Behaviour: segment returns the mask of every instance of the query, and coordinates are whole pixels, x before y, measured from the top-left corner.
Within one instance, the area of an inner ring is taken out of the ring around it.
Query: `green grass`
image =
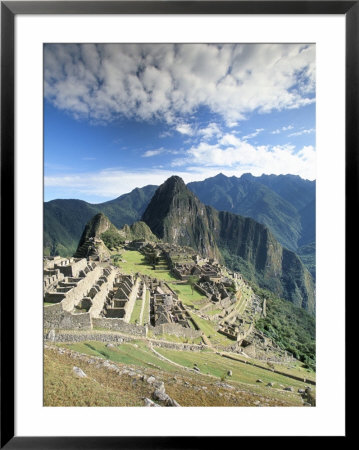
[[[136,299],[134,307],[131,315],[130,322],[131,323],[139,323],[140,316],[142,305],[142,299]]]
[[[213,321],[203,319],[193,313],[190,313],[193,319],[203,332],[210,340],[214,345],[219,345],[226,346],[233,345],[234,341],[221,334],[216,331],[217,326]]]
[[[194,307],[195,309],[199,309],[201,305],[205,301],[207,301],[205,297],[197,292],[194,288],[192,293],[192,289],[191,286],[187,284],[171,284],[171,288],[177,293],[180,299],[183,303],[185,305]]]
[[[223,311],[220,309],[213,309],[211,310],[207,310],[205,314],[210,315],[210,316],[213,315],[219,314]]]
[[[141,325],[144,325],[146,321],[146,317],[147,319],[149,317],[150,303],[150,291],[147,289],[146,288],[145,300],[143,316],[143,319]]]
[[[152,266],[146,263],[146,259],[140,252],[127,250],[122,252],[122,257],[126,262],[118,261],[116,264],[126,273],[131,273],[133,274],[138,272],[145,275],[167,282],[170,286],[178,295],[181,301],[186,305],[198,309],[205,299],[205,297],[200,294],[194,289],[193,292],[191,286],[187,284],[177,284],[177,280],[171,273],[167,266],[161,264],[160,269],[153,270]]]
[[[129,344],[121,344],[121,345],[109,348],[103,343],[95,341],[88,342],[69,344],[61,344],[62,347],[66,347],[78,352],[107,359],[114,362],[145,367],[147,366],[151,367],[155,366],[163,370],[172,372],[176,370],[175,366],[160,359],[155,355],[151,351],[143,342],[139,341]]]
[[[178,351],[160,348],[155,350],[170,360],[188,368],[193,368],[195,363],[203,374],[208,374],[225,380],[231,382],[239,382],[253,385],[260,391],[268,393],[269,388],[265,385],[270,382],[275,383],[274,388],[281,389],[280,385],[287,386],[291,386],[296,389],[305,387],[305,383],[262,369],[228,359],[216,354],[212,352],[200,352]],[[232,376],[228,378],[227,374],[228,370],[232,370]],[[261,379],[264,383],[257,383],[257,379]],[[276,395],[279,395],[277,390]]]
[[[180,336],[172,335],[164,333],[160,335],[155,335],[149,331],[148,332],[148,337],[152,339],[164,340],[170,342],[181,343],[200,344],[202,343],[202,339],[201,337],[193,338],[188,338]]]
[[[122,257],[126,262],[119,261],[117,264],[125,273],[131,273],[133,274],[138,272],[142,274],[150,276],[150,277],[159,279],[163,281],[174,281],[175,277],[172,275],[168,269],[154,270],[151,265],[147,264],[144,255],[136,251],[127,250],[122,252]]]

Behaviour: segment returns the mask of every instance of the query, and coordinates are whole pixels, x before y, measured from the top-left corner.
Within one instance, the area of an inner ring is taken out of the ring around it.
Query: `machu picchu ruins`
[[[157,336],[164,335],[189,338],[200,338],[203,345],[224,349],[225,345],[212,344],[203,331],[199,321],[208,319],[213,325],[214,332],[227,338],[227,349],[240,354],[246,354],[267,360],[269,356],[274,361],[290,361],[292,357],[255,329],[255,322],[265,314],[265,301],[256,296],[240,273],[229,270],[215,260],[203,257],[190,248],[159,242],[151,242],[141,239],[130,241],[126,240],[114,250],[97,252],[96,248],[105,247],[99,233],[80,242],[74,257],[44,257],[44,329],[55,330],[89,330],[104,329],[136,336]],[[125,258],[126,253],[135,253],[146,262],[151,269],[151,275],[140,272],[127,272],[117,263]],[[187,286],[201,298],[200,305],[196,306],[183,303],[180,292],[176,287]],[[163,271],[173,277],[170,282],[160,278]]]
[[[311,372],[299,363],[294,354],[279,344],[265,329],[268,319],[267,294],[256,290],[242,273],[226,266],[222,258],[217,258],[213,252],[161,239],[153,233],[146,223],[140,221],[118,230],[102,212],[89,219],[72,257],[44,256],[43,267],[44,310],[43,318],[45,341],[49,351],[58,348],[71,358],[82,358],[81,352],[110,359],[130,360],[146,367],[152,367],[152,378],[158,365],[168,364],[195,377],[210,375],[227,381],[216,385],[216,399],[212,405],[224,404],[217,390],[223,388],[235,388],[227,383],[232,376],[242,378],[242,367],[253,372],[252,383],[257,386],[263,377],[268,379],[264,394],[267,402],[287,401],[280,396],[288,380],[299,384],[301,404],[308,406],[315,401],[309,395],[305,384],[315,385]],[[157,389],[144,402],[146,406],[179,406],[179,399]],[[216,360],[216,364],[209,372],[206,366],[193,361],[203,359]],[[112,370],[122,373],[120,367],[108,362]],[[217,367],[231,367],[219,376]],[[145,375],[131,366],[130,373],[140,373],[144,381]],[[129,346],[132,350],[127,356],[120,353]],[[272,388],[280,378],[279,392]],[[297,405],[298,399],[295,395],[289,400]],[[134,357],[140,347],[141,356]]]

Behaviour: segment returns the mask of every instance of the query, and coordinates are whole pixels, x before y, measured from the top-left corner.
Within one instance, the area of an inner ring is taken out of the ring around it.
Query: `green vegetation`
[[[156,349],[156,351],[170,360],[185,367],[192,368],[196,365],[199,369],[201,373],[211,375],[225,381],[244,383],[251,385],[259,393],[268,391],[267,383],[274,383],[275,395],[281,397],[281,392],[277,390],[281,386],[291,386],[295,388],[304,388],[305,384],[304,381],[298,381],[276,373],[257,367],[242,362],[236,361],[223,357],[212,352],[201,352],[179,351],[161,348]],[[232,372],[232,376],[228,378],[227,374],[230,369]],[[259,378],[264,382],[259,385],[257,382]],[[302,402],[298,397],[298,405]]]
[[[216,331],[218,327],[217,324],[209,320],[202,319],[198,315],[194,314],[196,313],[190,312],[192,318],[200,329],[214,345],[220,345],[226,347],[233,345],[234,341],[229,339],[225,335],[221,334]]]
[[[308,269],[312,275],[314,280],[315,280],[316,276],[316,248],[315,241],[311,243],[303,246],[298,249],[298,254],[300,257],[302,261]]]
[[[181,301],[186,305],[194,308],[199,309],[205,300],[205,297],[194,290],[192,291],[190,284],[180,284],[177,280],[171,273],[166,266],[158,266],[153,270],[153,266],[147,263],[145,256],[137,251],[124,250],[122,254],[123,261],[117,261],[117,265],[125,272],[134,274],[139,273],[167,282],[170,286],[178,295]]]
[[[131,323],[139,324],[140,316],[142,305],[142,299],[136,299],[134,307],[131,315],[130,322]]]
[[[104,343],[95,341],[71,344],[61,344],[62,347],[66,347],[78,352],[94,356],[102,357],[111,361],[139,366],[157,367],[163,370],[171,372],[175,370],[174,366],[160,359],[153,354],[144,342],[140,341],[137,341],[130,344],[123,344],[119,346],[108,348]]]
[[[206,297],[199,293],[195,290],[193,290],[189,284],[181,284],[172,284],[171,286],[178,295],[182,302],[187,306],[192,307],[195,309],[199,309],[206,301]]]
[[[102,344],[90,342],[79,344],[64,344],[59,346],[83,351],[89,355],[111,360],[121,369],[127,369],[122,373],[118,374],[107,368],[82,359],[75,359],[66,352],[61,354],[52,349],[44,349],[44,405],[49,406],[144,406],[144,398],[152,398],[154,386],[125,372],[129,370],[136,370],[146,376],[152,376],[164,382],[167,394],[184,406],[258,406],[259,399],[261,406],[301,406],[301,400],[299,394],[283,391],[283,386],[294,385],[289,378],[282,386],[276,384],[270,388],[254,384],[244,365],[234,361],[230,361],[208,352],[192,353],[196,361],[179,359],[183,366],[164,361],[147,348],[141,348],[141,343],[125,344],[111,349]],[[208,366],[209,372],[218,371],[210,376],[188,370],[184,367],[193,367],[196,363],[205,374]],[[87,376],[81,379],[75,375],[73,369],[74,365],[82,369]],[[263,370],[258,369],[258,374],[252,374],[264,379]],[[236,378],[227,376],[227,369],[231,369]],[[245,368],[243,375],[238,371],[240,364]],[[169,355],[174,360],[181,352]],[[231,383],[231,389],[220,382]]]
[[[303,388],[305,384],[303,381],[298,381],[270,371],[244,363],[245,359],[240,358],[243,362],[232,360],[219,355],[211,351],[204,351],[198,352],[171,350],[173,349],[155,348],[156,352],[183,367],[192,368],[196,365],[200,370],[200,374],[207,374],[228,381],[249,384],[258,393],[268,392],[268,388],[264,385],[269,382],[275,383],[277,389],[272,393],[276,396],[281,396],[281,392],[276,390],[281,386],[292,386],[295,388]],[[107,347],[104,343],[92,341],[88,342],[69,344],[63,344],[59,345],[90,356],[97,356],[114,362],[143,367],[155,367],[163,371],[172,373],[178,371],[178,367],[168,362],[161,359],[149,349],[145,342],[138,341],[113,347]],[[298,370],[286,368],[287,373],[306,377],[306,374],[298,374]],[[264,382],[260,385],[256,382],[259,377]],[[228,369],[232,371],[232,377],[227,376]]]
[[[141,221],[137,221],[130,225],[126,224],[120,231],[126,240],[131,241],[141,240],[145,239],[145,240],[153,242],[157,242],[158,238],[153,234],[147,224]]]
[[[147,264],[145,256],[137,251],[124,250],[122,254],[123,261],[117,262],[117,265],[126,273],[130,273],[134,274],[138,272],[158,279],[164,281],[174,281],[175,278],[170,272],[167,268],[165,269],[154,270],[151,265]]]
[[[315,319],[304,310],[295,306],[289,302],[278,298],[270,292],[259,288],[253,284],[253,289],[256,294],[267,299],[267,312],[266,317],[258,320],[256,324],[257,329],[261,330],[264,334],[271,338],[283,349],[288,351],[297,359],[303,362],[310,369],[315,370]]]
[[[101,238],[106,246],[110,249],[113,249],[121,245],[124,241],[124,240],[117,231],[113,230],[114,229],[110,229],[105,232],[101,234]]]
[[[246,217],[250,217],[268,227],[283,246],[292,250],[296,250],[299,242],[302,245],[312,241],[311,237],[315,234],[315,210],[309,206],[315,197],[315,181],[309,181],[291,175],[269,176],[265,175],[258,177],[246,174],[239,178],[235,177],[228,177],[220,174],[214,177],[198,182],[193,182],[188,184],[189,189],[196,194],[202,202],[219,210],[232,212]]]
[[[156,335],[154,334],[149,330],[147,336],[152,339],[159,340],[164,340],[169,342],[182,343],[196,344],[200,344],[202,343],[202,339],[201,337],[193,338],[188,338],[181,336],[172,335],[165,333],[164,333],[160,335]]]
[[[141,325],[145,325],[148,319],[150,311],[150,291],[147,289],[146,289],[144,309],[143,315],[143,319]]]
[[[192,295],[194,291],[194,287],[197,282],[198,282],[199,278],[198,276],[193,276],[193,275],[188,278],[188,284],[191,288],[191,291]]]

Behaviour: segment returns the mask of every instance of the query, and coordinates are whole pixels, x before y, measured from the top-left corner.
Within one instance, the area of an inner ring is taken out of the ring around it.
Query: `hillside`
[[[137,188],[130,192],[110,201],[98,204],[92,204],[79,200],[55,200],[44,203],[44,255],[51,255],[59,254],[63,256],[69,256],[73,254],[86,224],[93,216],[100,212],[104,213],[117,228],[121,228],[126,224],[131,224],[140,219],[143,212],[151,198],[157,186],[148,185],[142,188]]]
[[[313,281],[310,274],[295,253],[283,248],[266,227],[252,219],[204,206],[198,199],[186,186],[181,178],[173,176],[158,188],[156,192],[143,215],[142,219],[158,237],[171,244],[191,246],[206,257],[214,257],[226,262],[227,266],[241,272],[249,279],[270,290],[312,313],[315,311],[315,298]]]
[[[204,203],[222,211],[226,211],[250,217],[267,226],[282,245],[291,250],[296,251],[299,245],[311,242],[315,233],[315,182],[306,180],[292,175],[263,175],[257,178],[248,173],[243,175],[239,178],[234,176],[230,177],[221,174],[203,181],[189,183],[187,187]]]
[[[163,398],[173,399],[178,406],[301,406],[309,400],[297,390],[304,392],[306,384],[284,376],[275,374],[267,368],[262,369],[217,355],[212,351],[194,352],[179,350],[151,349],[149,343],[131,340],[120,345],[91,342],[51,345],[46,344],[44,356],[44,406],[171,406],[165,401],[159,399],[158,390],[164,393]],[[80,369],[85,376],[76,376],[75,368]],[[194,371],[192,367],[199,367],[199,372]],[[298,370],[290,370],[296,375]],[[229,369],[232,375],[227,376]],[[293,390],[283,390],[289,387]]]

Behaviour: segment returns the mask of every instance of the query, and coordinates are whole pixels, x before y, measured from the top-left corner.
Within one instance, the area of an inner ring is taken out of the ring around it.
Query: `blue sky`
[[[222,45],[190,44],[183,45],[163,44],[112,44],[92,45],[50,44],[45,46],[44,63],[45,98],[44,103],[44,137],[45,201],[57,198],[78,198],[91,202],[103,202],[147,184],[159,184],[173,174],[181,175],[186,182],[205,179],[220,172],[230,176],[249,172],[253,175],[291,173],[310,179],[315,179],[315,46],[303,44],[254,44]]]

